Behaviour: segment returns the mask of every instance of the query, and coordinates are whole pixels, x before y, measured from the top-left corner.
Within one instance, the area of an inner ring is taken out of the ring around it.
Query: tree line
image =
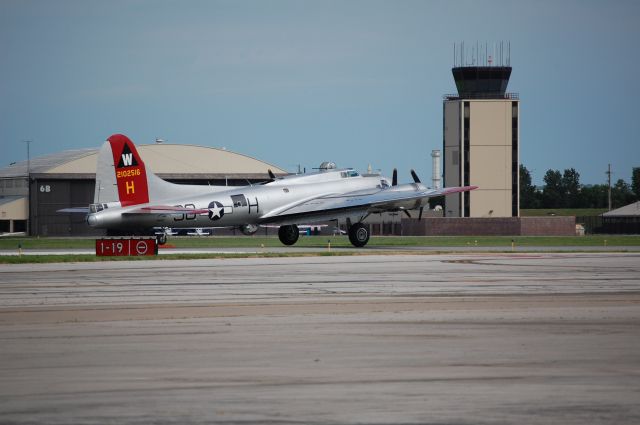
[[[543,179],[545,184],[540,188],[532,184],[531,172],[521,163],[519,171],[520,191],[520,207],[524,209],[547,208],[608,208],[608,184],[584,185],[580,183],[580,175],[574,168],[566,169],[562,173],[558,170],[548,170]],[[632,181],[630,185],[622,179],[618,179],[611,187],[611,204],[612,209],[618,208],[640,200],[640,167],[633,167],[632,172]]]

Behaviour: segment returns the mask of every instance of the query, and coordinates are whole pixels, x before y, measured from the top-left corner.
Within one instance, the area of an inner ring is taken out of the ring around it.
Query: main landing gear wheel
[[[167,240],[167,235],[163,233],[164,234],[157,235],[157,242],[159,245],[163,245],[166,244]]]
[[[356,223],[351,226],[348,233],[350,242],[356,247],[362,247],[366,245],[369,241],[370,235],[368,227],[361,223]]]
[[[278,234],[280,241],[285,245],[292,245],[296,243],[299,237],[299,230],[297,225],[284,225],[279,227]]]

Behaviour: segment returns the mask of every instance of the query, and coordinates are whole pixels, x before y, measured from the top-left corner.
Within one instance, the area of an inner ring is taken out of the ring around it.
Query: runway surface
[[[640,253],[545,253],[511,254],[472,253],[441,255],[392,255],[55,264],[0,265],[0,423],[21,424],[183,424],[187,423],[386,424],[612,424],[640,424]]]
[[[347,247],[335,247],[327,248],[291,246],[266,247],[184,248],[160,247],[159,256],[179,254],[242,254],[301,253],[345,252],[350,253],[356,252],[369,255],[378,252],[397,252],[401,251],[411,253],[421,252],[426,253],[495,252],[521,252],[525,253],[532,252],[640,252],[640,245],[631,246],[518,246],[512,247],[508,246],[391,246],[368,246],[363,248]],[[25,249],[21,251],[15,249],[9,250],[0,250],[0,256],[37,255],[95,255],[95,249]]]

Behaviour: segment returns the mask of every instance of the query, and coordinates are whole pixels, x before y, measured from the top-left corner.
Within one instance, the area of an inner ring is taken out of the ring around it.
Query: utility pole
[[[611,211],[612,207],[611,188],[611,165],[609,162],[608,166],[608,170],[606,173],[608,176],[608,210]]]
[[[31,217],[31,190],[30,167],[30,146],[31,140],[23,140],[27,147],[27,181],[28,197],[27,202],[28,208],[28,212],[26,224],[26,235],[30,237]]]

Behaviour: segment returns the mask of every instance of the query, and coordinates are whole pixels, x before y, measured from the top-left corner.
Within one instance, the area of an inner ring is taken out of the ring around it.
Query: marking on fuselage
[[[225,208],[221,203],[216,201],[213,201],[209,203],[208,207],[209,211],[208,215],[209,219],[215,221],[220,219],[224,216],[225,210]]]

